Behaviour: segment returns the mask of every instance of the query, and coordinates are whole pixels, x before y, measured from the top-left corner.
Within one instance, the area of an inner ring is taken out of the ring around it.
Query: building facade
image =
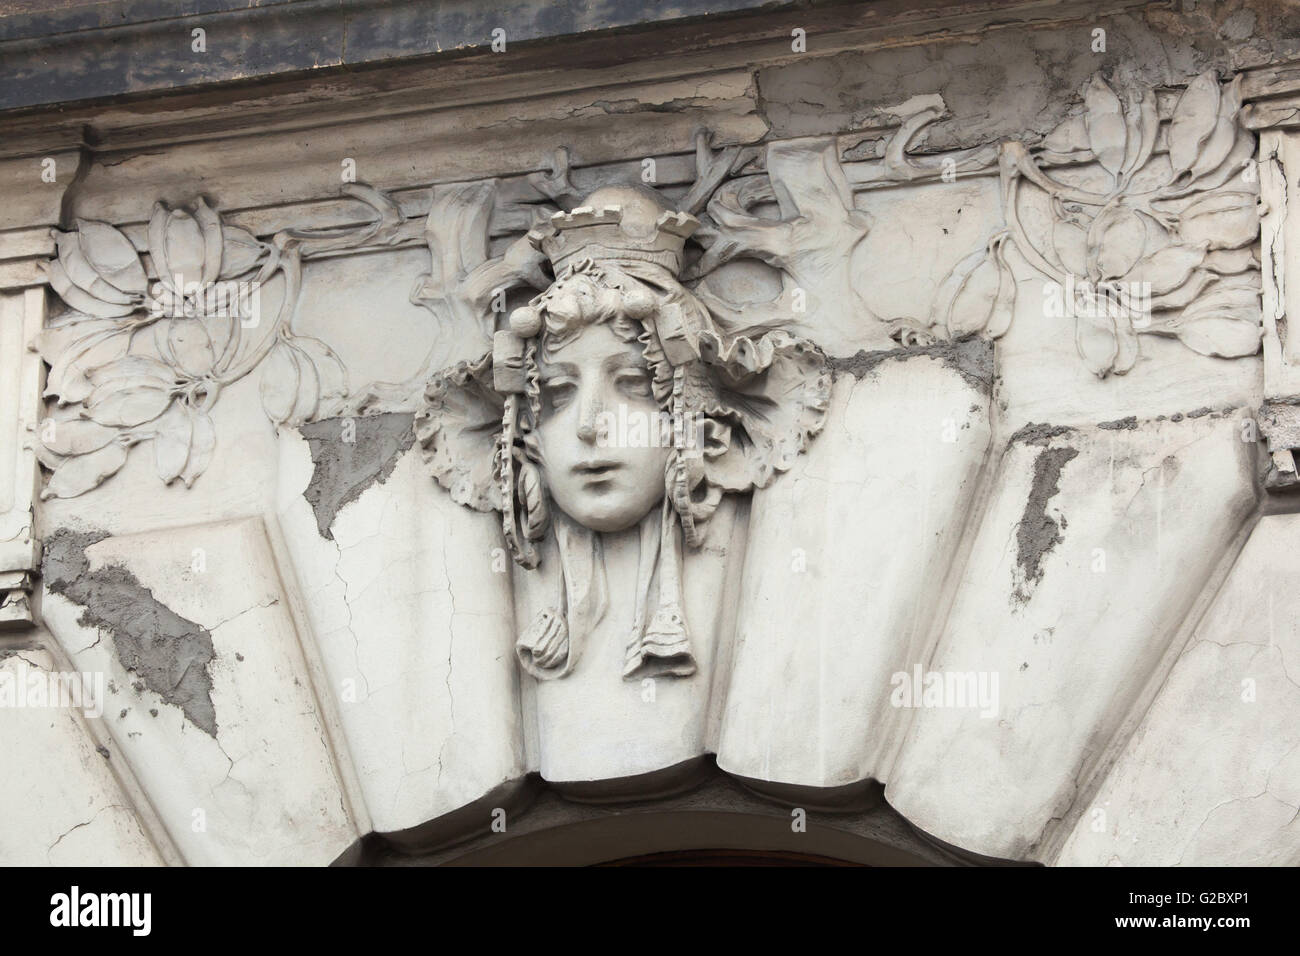
[[[0,735],[0,862],[31,864],[599,863],[676,851],[895,864],[1216,865],[1300,863],[1300,475],[1300,343],[1286,321],[1300,300],[1300,12],[1283,1],[950,2],[589,4],[217,3],[164,12],[125,3],[17,8],[0,20]]]

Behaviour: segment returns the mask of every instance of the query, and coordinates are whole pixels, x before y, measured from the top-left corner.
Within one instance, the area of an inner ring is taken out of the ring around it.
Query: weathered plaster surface
[[[0,387],[22,410],[0,425],[0,510],[14,535],[0,586],[27,601],[0,643],[0,667],[74,668],[106,677],[105,715],[0,711],[3,752],[49,772],[0,780],[0,861],[315,865],[391,846],[500,861],[559,827],[608,819],[583,801],[673,813],[742,843],[734,816],[784,824],[788,804],[853,815],[816,821],[818,847],[869,839],[891,860],[952,861],[911,826],[967,855],[1046,864],[1296,863],[1299,792],[1289,631],[1295,509],[1275,481],[1293,446],[1287,316],[1300,282],[1285,282],[1300,240],[1285,184],[1297,148],[1287,112],[1300,28],[1284,4],[1256,1],[1057,10],[1063,21],[1016,26],[1016,3],[985,28],[810,33],[808,54],[794,54],[781,11],[729,40],[646,58],[645,36],[567,65],[544,46],[485,75],[475,61],[307,84],[94,107],[67,127],[12,118],[16,155],[0,159],[0,190],[15,224],[0,231]],[[613,599],[571,674],[543,681],[519,668],[520,632],[557,602],[554,529],[537,536],[542,572],[511,563],[495,448],[506,393],[455,392],[473,495],[435,482],[416,433],[433,374],[482,357],[559,270],[526,235],[604,186],[649,182],[698,221],[680,277],[730,335],[778,332],[816,344],[780,390],[727,413],[777,419],[797,394],[799,447],[767,481],[736,476],[682,563],[681,612],[690,624],[693,674],[622,679],[637,592],[666,573],[643,574],[641,529],[606,534],[582,584],[602,575]],[[237,332],[208,316],[131,332],[134,365],[101,347],[70,373],[67,343],[107,328],[127,284],[157,281],[165,258],[229,266],[231,239],[272,277],[261,321]],[[1174,178],[1179,154],[1227,147],[1270,117],[1282,125],[1262,133],[1263,185],[1230,167],[1206,200],[1205,250],[1153,225],[1106,198],[1122,163],[1149,149],[1151,184]],[[1137,261],[1188,299],[1165,311],[1211,325],[1201,337],[1174,323],[1121,342],[1117,326],[1047,313],[1051,284],[1036,254],[1127,276]],[[897,676],[931,671],[997,679],[988,708],[899,702]],[[402,35],[447,11],[344,24],[362,58],[426,41]],[[192,371],[216,340],[267,353],[236,375]],[[1043,248],[1008,239],[1007,190],[1045,181],[1059,193],[1014,207]],[[166,430],[117,421],[151,395],[176,410]],[[610,8],[602,21],[539,17],[538,35],[607,26],[630,11]],[[46,193],[32,188],[30,157],[49,152],[63,178]],[[46,287],[50,259],[69,273],[58,294],[109,317],[68,311]],[[92,450],[39,432],[46,419],[99,439]],[[1081,228],[1071,193],[1097,197],[1107,219]],[[1182,315],[1225,284],[1237,293],[1231,307]],[[497,809],[525,822],[505,841],[489,830]],[[1043,138],[1071,121],[1068,150],[1053,158]],[[1115,351],[1098,364],[1085,337],[1099,328]],[[136,92],[169,80],[163,63],[136,78]],[[252,67],[267,75],[303,62],[275,57]],[[1206,124],[1190,149],[1171,130]],[[359,175],[340,189],[345,158]],[[1199,286],[1185,272],[1218,269]]]
[[[74,532],[62,529],[45,540],[42,573],[48,591],[64,596],[82,607],[79,626],[106,630],[125,669],[168,704],[180,708],[190,722],[215,739],[218,729],[212,701],[212,679],[207,670],[215,655],[210,631],[181,617],[158,601],[125,566],[107,565],[92,571],[85,549],[108,536],[101,532]]]

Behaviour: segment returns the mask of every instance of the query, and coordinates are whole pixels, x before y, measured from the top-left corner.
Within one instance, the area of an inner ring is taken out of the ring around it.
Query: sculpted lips
[[[623,467],[620,462],[609,460],[595,460],[581,463],[573,467],[573,472],[588,484],[593,484],[607,480],[612,479],[616,471]]]

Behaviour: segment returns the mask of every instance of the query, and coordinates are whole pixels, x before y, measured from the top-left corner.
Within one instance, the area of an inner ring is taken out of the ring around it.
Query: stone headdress
[[[789,466],[823,425],[831,384],[828,362],[816,345],[777,329],[747,335],[744,329],[729,329],[679,280],[687,241],[701,224],[693,215],[673,210],[660,194],[643,186],[598,189],[580,208],[556,214],[527,238],[551,262],[556,280],[544,291],[510,315],[508,326],[495,332],[492,352],[439,374],[428,384],[415,428],[432,473],[460,504],[501,513],[506,542],[517,564],[533,570],[542,560],[537,545],[553,530],[560,564],[556,602],[529,623],[515,647],[522,667],[540,680],[563,676],[575,666],[582,641],[604,614],[606,602],[600,536],[550,507],[534,431],[541,415],[537,355],[544,342],[561,343],[595,321],[618,322],[641,343],[657,404],[672,417],[674,437],[688,433],[692,422],[702,423],[696,440],[673,447],[664,473],[665,503],[642,522],[636,610],[622,674],[628,680],[657,675],[688,676],[696,667],[681,598],[682,545],[698,547],[722,495],[762,488]]]

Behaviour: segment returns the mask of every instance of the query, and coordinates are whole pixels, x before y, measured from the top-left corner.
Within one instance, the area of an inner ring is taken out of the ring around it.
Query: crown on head
[[[681,269],[685,242],[700,225],[699,219],[687,213],[670,209],[665,199],[649,188],[637,186],[604,187],[591,194],[583,204],[569,212],[556,212],[548,222],[528,232],[529,241],[550,260],[556,272],[571,261],[584,257],[598,261],[638,260],[657,263],[677,275]]]

